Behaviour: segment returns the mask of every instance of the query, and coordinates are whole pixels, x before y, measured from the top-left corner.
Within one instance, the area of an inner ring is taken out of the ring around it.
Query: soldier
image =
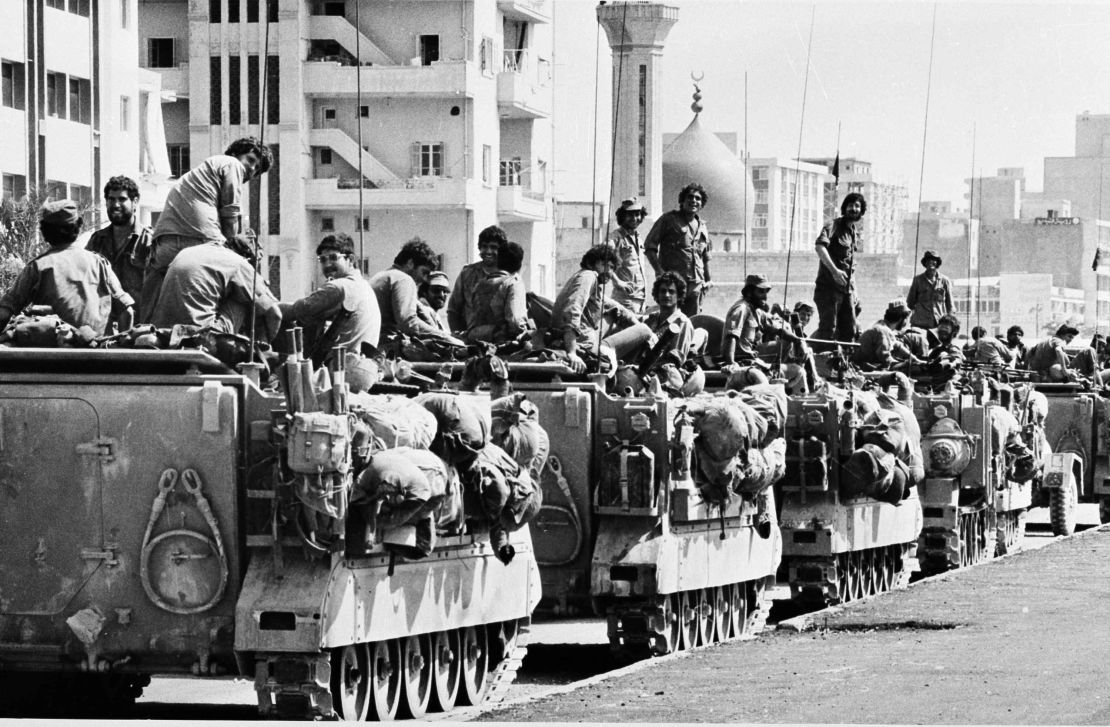
[[[464,266],[458,275],[447,306],[447,316],[449,329],[460,334],[468,329],[468,308],[475,295],[478,286],[485,277],[497,274],[497,262],[499,249],[508,241],[505,232],[499,227],[492,225],[481,230],[478,239],[479,261]]]
[[[742,366],[753,366],[767,370],[771,366],[760,358],[760,345],[764,336],[781,338],[798,345],[802,341],[779,319],[770,315],[767,300],[771,286],[763,275],[753,274],[747,276],[741,292],[741,298],[732,305],[725,316],[722,369],[732,372],[739,371]],[[782,366],[790,388],[794,392],[805,392],[805,366],[788,362]],[[766,377],[749,370],[748,383],[762,383],[766,381]]]
[[[1013,361],[1013,353],[1004,343],[995,337],[987,335],[986,329],[980,326],[972,328],[972,336],[973,342],[970,347],[970,359],[976,363],[994,366],[1007,366]]]
[[[451,290],[451,286],[447,274],[442,271],[434,271],[428,275],[427,281],[419,287],[418,315],[422,321],[444,332],[448,330],[445,322],[439,312],[445,309]]]
[[[1075,380],[1075,373],[1070,368],[1070,359],[1065,348],[1079,333],[1078,328],[1065,324],[1058,328],[1054,335],[1036,344],[1028,351],[1027,362],[1028,368],[1038,374],[1043,381],[1054,382],[1066,382]]]
[[[467,327],[462,337],[467,344],[484,342],[497,345],[518,339],[523,333],[534,329],[527,314],[526,296],[527,292],[519,275],[523,264],[524,252],[520,245],[510,240],[499,246],[496,269],[479,279],[467,304],[466,313]]]
[[[333,347],[343,344],[350,353],[361,354],[364,344],[376,348],[380,336],[381,318],[377,298],[355,263],[355,249],[353,239],[343,232],[323,237],[316,249],[317,260],[327,281],[309,295],[292,303],[282,303],[282,311],[287,325],[298,324],[306,328],[305,351],[318,367],[326,361]]]
[[[619,263],[612,272],[610,280],[613,287],[612,298],[636,314],[642,313],[646,298],[646,283],[643,252],[637,229],[647,214],[647,209],[633,196],[622,201],[615,214],[618,227],[610,232],[605,243],[614,249],[618,255]]]
[[[581,259],[580,268],[566,283],[554,301],[549,332],[552,347],[564,350],[571,369],[576,373],[583,373],[587,370],[586,358],[607,360],[612,368],[616,362],[616,353],[606,340],[599,341],[604,324],[603,313],[610,311],[625,322],[633,324],[638,322],[632,313],[611,299],[602,297],[601,288],[607,281],[612,267],[620,263],[616,253],[610,247],[596,246],[588,250]]]
[[[668,270],[654,280],[652,294],[658,309],[645,317],[643,322],[653,333],[637,356],[643,365],[640,374],[646,375],[668,364],[681,369],[699,342],[697,331],[690,320],[678,307],[679,302],[685,299],[685,281],[676,273]]]
[[[679,209],[665,213],[658,218],[645,239],[645,249],[647,257],[657,276],[668,270],[678,273],[686,282],[686,296],[679,307],[689,317],[699,313],[705,292],[710,283],[709,256],[710,242],[706,225],[698,214],[708,203],[708,194],[699,184],[689,183],[679,193]]]
[[[257,263],[254,248],[245,240],[233,239],[227,244],[212,242],[188,247],[177,254],[167,270],[155,308],[151,313],[151,321],[157,328],[169,328],[181,324],[200,328],[209,327],[222,332],[243,335],[249,331],[252,315],[262,323],[261,340],[270,341],[279,333],[282,317],[281,307],[255,269]]]
[[[900,369],[911,363],[921,362],[898,337],[898,333],[904,329],[912,311],[900,298],[889,303],[882,319],[861,334],[858,347],[853,354],[853,362],[865,370],[891,370]]]
[[[814,298],[819,320],[816,338],[827,340],[854,341],[857,335],[857,325],[858,305],[855,294],[854,269],[854,256],[862,244],[861,221],[866,212],[867,204],[862,194],[854,192],[847,194],[841,205],[841,216],[825,226],[815,242],[815,247],[820,263],[815,285]]]
[[[907,295],[906,303],[912,311],[910,325],[918,328],[931,329],[936,327],[941,317],[953,312],[953,305],[950,279],[938,272],[943,260],[934,251],[926,250],[920,262],[925,270],[914,277]]]
[[[1013,356],[1013,367],[1020,370],[1026,368],[1026,348],[1023,342],[1024,331],[1020,326],[1014,325],[1007,329],[1005,343],[1006,347],[1009,349]]]
[[[188,247],[208,242],[231,243],[241,232],[241,200],[243,187],[252,179],[259,177],[268,170],[272,162],[272,153],[255,137],[237,139],[222,154],[210,157],[181,177],[168,194],[164,208],[154,228],[151,253],[144,277],[140,308],[144,315],[143,322],[151,315],[167,270],[177,253]]]
[[[795,327],[795,333],[802,337],[807,337],[806,329],[810,322],[815,311],[813,306],[803,301],[797,301],[793,308],[793,313],[797,318],[797,324]]]
[[[461,347],[464,343],[448,333],[422,321],[417,313],[418,285],[425,282],[437,263],[436,255],[429,245],[417,237],[403,245],[394,260],[393,266],[374,275],[369,282],[377,299],[381,317],[381,333],[376,347],[399,351],[405,337],[414,338],[424,344],[440,344]]]
[[[0,329],[6,326],[12,317],[31,304],[48,305],[61,320],[77,329],[88,327],[91,331],[89,338],[104,335],[110,317],[116,320],[122,331],[131,328],[133,299],[121,286],[108,261],[101,256],[74,245],[84,224],[77,207],[71,199],[46,202],[40,210],[40,232],[50,248],[27,264],[17,278],[13,286],[0,300]]]
[[[140,299],[144,274],[152,242],[152,229],[140,223],[137,208],[140,193],[136,181],[123,175],[110,178],[103,188],[104,198],[109,224],[93,233],[86,245],[87,250],[104,256],[110,263],[123,289],[136,301]],[[137,308],[134,312],[136,318],[142,318],[142,310]]]

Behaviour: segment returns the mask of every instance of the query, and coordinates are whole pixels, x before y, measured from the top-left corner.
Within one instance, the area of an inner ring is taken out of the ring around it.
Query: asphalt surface
[[[613,678],[598,680],[572,691],[494,710],[478,718],[484,721],[695,722],[1011,724],[1110,724],[1109,666],[1110,648],[1110,526],[1103,526],[1034,550],[922,581],[903,590],[803,617],[811,630],[795,632],[781,628],[752,641],[720,645],[649,662]]]

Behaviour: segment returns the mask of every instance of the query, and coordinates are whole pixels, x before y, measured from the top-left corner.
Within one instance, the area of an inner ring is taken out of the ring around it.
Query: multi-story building
[[[984,225],[995,225],[1001,222],[1020,218],[1026,184],[1023,168],[1017,167],[999,168],[997,175],[992,177],[979,177],[964,179],[970,190],[963,195],[968,202],[972,218],[978,220]]]
[[[1110,216],[1105,198],[1110,197],[1110,183],[1108,165],[1110,161],[1110,115],[1096,115],[1085,112],[1076,117],[1076,130],[1075,153],[1073,157],[1045,157],[1044,162],[1044,195],[1051,197],[1070,200],[1073,214],[1080,218],[1104,219]]]
[[[1079,327],[1085,335],[1093,330],[1094,322],[1086,314],[1085,292],[1080,288],[1061,286],[1051,273],[1004,273],[998,276],[953,279],[953,293],[954,315],[961,321],[961,334],[969,336],[973,327],[982,326],[992,336],[1003,336],[1009,327],[1017,325],[1025,331],[1027,340],[1043,338],[1065,323]]]
[[[499,224],[526,249],[524,281],[532,291],[550,292],[554,279],[553,220],[549,178],[551,154],[551,54],[550,3],[546,0],[453,0],[401,2],[373,0],[141,0],[140,37],[146,65],[160,71],[169,100],[163,109],[171,164],[179,171],[224,148],[241,135],[261,136],[274,152],[275,166],[251,188],[248,219],[268,251],[271,282],[283,299],[301,295],[319,281],[313,253],[318,240],[333,231],[354,236],[367,274],[388,267],[403,242],[419,236],[442,254],[442,266],[451,276],[476,257],[476,233],[489,224]]]
[[[803,161],[824,167],[831,174],[825,183],[824,196],[824,217],[826,222],[840,215],[840,205],[846,195],[852,192],[862,193],[867,201],[867,212],[864,218],[864,250],[869,253],[892,254],[901,252],[903,245],[903,221],[909,194],[904,186],[879,182],[872,178],[872,163],[854,158],[839,159],[839,183],[831,175],[836,157],[805,158]]]
[[[900,275],[910,277],[922,271],[919,259],[914,259],[915,248],[922,255],[926,249],[936,252],[943,260],[943,271],[949,278],[978,273],[979,259],[979,220],[969,219],[966,211],[952,212],[951,203],[922,202],[919,213],[905,218],[903,222],[904,247]]]
[[[824,166],[790,160],[781,162],[778,158],[749,159],[755,198],[751,218],[751,251],[785,252],[789,248],[793,250],[810,250],[824,223],[824,188],[827,181],[831,181],[831,176]]]
[[[37,0],[35,2],[0,2],[0,71],[2,78],[0,125],[6,132],[0,140],[0,172],[4,197],[21,198],[31,187],[46,189],[52,197],[69,197],[90,207],[99,202],[101,185],[109,177],[121,173],[141,180],[141,172],[165,172],[165,153],[159,140],[148,137],[148,126],[159,119],[159,78],[137,68],[137,0],[101,2],[94,0]]]

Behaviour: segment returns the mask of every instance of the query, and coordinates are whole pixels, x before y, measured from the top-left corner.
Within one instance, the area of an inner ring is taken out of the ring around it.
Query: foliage
[[[0,201],[0,290],[6,290],[10,288],[24,265],[42,251],[45,246],[39,234],[39,210],[48,197],[46,189],[32,187],[23,199],[17,200],[6,198]]]

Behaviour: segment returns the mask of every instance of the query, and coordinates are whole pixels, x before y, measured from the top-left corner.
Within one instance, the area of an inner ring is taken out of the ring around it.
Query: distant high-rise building
[[[964,179],[970,190],[963,195],[968,202],[971,216],[985,226],[1021,218],[1022,201],[1025,194],[1025,178],[1023,168],[1000,168],[997,175],[992,177],[979,177]]]
[[[785,252],[788,248],[809,253],[825,222],[824,191],[826,182],[831,180],[831,176],[823,165],[772,158],[754,158],[749,161],[755,196],[752,210],[750,251]]]
[[[403,242],[419,235],[441,254],[443,268],[453,277],[463,265],[476,259],[477,232],[496,223],[527,252],[522,274],[529,289],[550,294],[554,279],[553,222],[550,176],[551,148],[551,4],[549,0],[442,0],[438,2],[396,2],[392,0],[208,0],[145,1],[139,9],[143,63],[161,72],[169,98],[164,113],[171,162],[180,173],[244,135],[264,136],[276,159],[269,173],[251,184],[247,216],[268,253],[271,284],[284,299],[302,295],[320,279],[313,252],[320,238],[334,231],[351,234],[363,255],[362,268],[369,274],[388,267]]]
[[[1044,195],[1071,201],[1073,215],[1084,218],[1103,219],[1110,217],[1110,207],[1104,199],[1110,195],[1110,182],[1107,178],[1110,164],[1110,115],[1093,115],[1085,112],[1076,117],[1075,155],[1071,157],[1045,157],[1044,162]]]

